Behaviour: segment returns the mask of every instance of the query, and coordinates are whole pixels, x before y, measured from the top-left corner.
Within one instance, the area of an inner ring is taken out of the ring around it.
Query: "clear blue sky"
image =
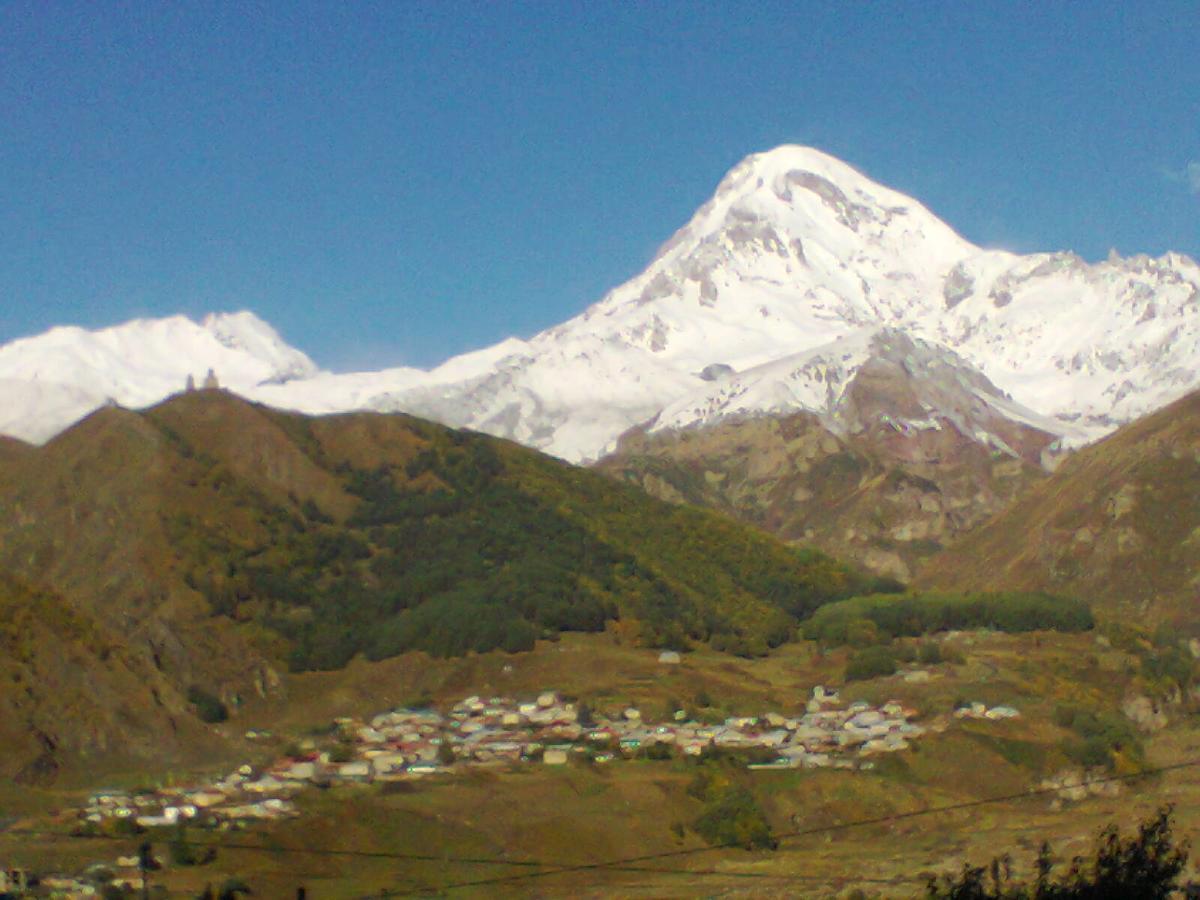
[[[251,308],[323,365],[343,369],[403,363],[425,365],[513,334],[526,336],[569,317],[642,268],[742,156],[783,143],[810,143],[847,160],[878,180],[914,195],[971,240],[1018,250],[1073,249],[1088,258],[1174,249],[1200,258],[1200,6],[1195,1],[1123,3],[730,3],[504,2],[56,3],[0,3],[0,342],[66,322],[98,327],[136,316]]]

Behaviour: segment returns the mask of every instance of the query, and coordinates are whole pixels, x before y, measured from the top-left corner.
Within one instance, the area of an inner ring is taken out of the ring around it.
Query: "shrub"
[[[1113,764],[1112,748],[1102,735],[1092,735],[1080,741],[1070,743],[1064,748],[1068,757],[1078,764],[1087,768],[1109,767]]]
[[[911,663],[915,661],[918,655],[917,648],[909,643],[896,643],[892,648],[894,657],[898,662]]]
[[[943,660],[943,656],[941,648],[936,642],[930,641],[926,641],[921,644],[918,651],[918,659],[921,664],[926,665],[935,665],[940,664]]]
[[[591,706],[586,701],[581,701],[577,707],[577,721],[580,726],[584,728],[593,728],[596,724],[594,716]]]
[[[199,850],[192,845],[187,837],[186,828],[181,824],[176,827],[174,834],[168,844],[168,853],[173,864],[179,866],[195,866],[208,864],[216,858],[216,850],[212,847],[207,847]]]
[[[1069,729],[1072,725],[1078,712],[1078,708],[1070,704],[1058,704],[1055,709],[1053,716],[1055,723],[1061,727]]]
[[[223,722],[228,719],[228,709],[219,698],[198,686],[193,686],[188,689],[187,696],[188,702],[192,704],[201,720],[207,723],[213,724]]]
[[[966,655],[957,647],[950,644],[942,644],[939,651],[943,662],[956,665],[963,665],[966,661]]]
[[[777,845],[766,816],[751,792],[743,787],[730,786],[719,793],[707,806],[693,824],[695,831],[709,844],[715,846],[739,846],[747,850],[760,849],[774,849]]]
[[[1186,690],[1194,680],[1196,662],[1189,652],[1182,649],[1175,645],[1140,653],[1140,666],[1142,675],[1152,686],[1157,688],[1157,693],[1167,693],[1173,689]]]
[[[1056,707],[1054,718],[1056,723],[1075,732],[1076,738],[1065,743],[1064,750],[1070,759],[1085,767],[1112,767],[1115,763],[1115,753],[1123,753],[1140,760],[1143,751],[1140,738],[1131,723],[1125,717],[1114,714],[1085,710],[1064,704]]]
[[[642,745],[640,755],[648,760],[655,760],[660,761],[672,759],[673,754],[671,745],[663,742],[656,741],[654,742]]]
[[[852,647],[865,647],[881,643],[881,634],[876,624],[871,620],[864,618],[853,619],[846,623],[844,643]]]
[[[864,680],[894,674],[898,668],[892,648],[880,646],[873,646],[856,652],[850,659],[846,666],[845,675],[845,681]]]

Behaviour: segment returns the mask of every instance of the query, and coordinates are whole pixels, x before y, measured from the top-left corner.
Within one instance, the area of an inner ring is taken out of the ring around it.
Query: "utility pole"
[[[142,900],[149,900],[149,894],[148,873],[151,868],[153,863],[152,846],[150,842],[143,842],[139,849],[139,868],[142,879]]]

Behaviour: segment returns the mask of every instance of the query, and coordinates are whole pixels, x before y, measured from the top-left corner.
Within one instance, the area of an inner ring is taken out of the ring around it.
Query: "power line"
[[[470,864],[507,865],[521,867],[541,867],[559,865],[563,863],[532,860],[508,860],[497,857],[460,857],[434,853],[422,854],[352,849],[287,847],[268,844],[236,843],[198,839],[193,841],[189,836],[189,841],[197,847],[230,850],[258,851],[279,854],[292,854],[331,857],[378,858],[411,861],[448,862]],[[33,830],[0,831],[0,838],[14,837],[29,837],[66,840],[94,840],[115,843],[126,843],[139,839],[144,840],[146,835],[133,835],[74,834],[62,832]]]
[[[536,860],[515,860],[497,857],[473,857],[347,849],[283,847],[259,844],[206,841],[200,840],[189,841],[194,847],[224,850],[239,850],[324,857],[380,858],[390,860],[505,866],[533,868],[559,867],[573,865],[560,861]],[[61,832],[22,830],[16,831],[0,832],[0,837],[18,836],[70,840],[98,840],[113,843],[126,843],[134,838],[126,836],[71,834]],[[705,874],[702,870],[653,869],[639,866],[625,868],[633,872]],[[776,878],[781,876],[752,872],[728,873],[723,871],[718,874],[752,878]]]
[[[1064,787],[1034,789],[1022,792],[944,805],[917,810],[786,832],[776,835],[779,841],[889,823],[948,812],[958,811],[1060,793]],[[687,856],[733,848],[741,846],[739,842],[726,842],[705,847],[666,851],[604,862],[584,863],[542,870],[446,884],[439,887],[440,891],[513,882],[569,873],[605,869],[624,870],[639,863]],[[1200,766],[1200,758],[1122,775],[1112,775],[1088,780],[1085,785],[1129,781],[1193,767]],[[362,900],[414,896],[420,892],[404,890],[377,893],[363,896]],[[685,873],[689,870],[675,870]]]
[[[726,842],[704,847],[673,850],[606,861],[571,864],[542,860],[517,860],[500,857],[477,857],[411,853],[381,850],[287,847],[278,845],[197,840],[195,846],[225,850],[331,857],[504,866],[543,870],[447,884],[435,890],[449,890],[537,878],[579,871],[600,870],[740,878],[767,878],[825,882],[832,879],[816,876],[774,875],[769,873],[687,869],[651,868],[641,864],[671,858],[678,858],[740,847],[739,842]],[[903,812],[781,833],[776,836],[779,841],[895,822],[941,813],[957,811],[1061,793],[1063,787],[1051,787]],[[134,836],[91,835],[23,829],[0,831],[0,838],[17,837],[103,841],[113,843],[126,843]],[[1125,774],[1089,779],[1084,785],[1129,781],[1198,766],[1200,758]],[[410,896],[426,892],[409,890],[365,894],[363,899]],[[908,880],[903,878],[887,879],[853,878],[854,882],[893,883]]]

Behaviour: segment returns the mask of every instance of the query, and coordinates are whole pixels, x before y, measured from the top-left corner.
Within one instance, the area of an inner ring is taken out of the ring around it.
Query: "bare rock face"
[[[699,376],[704,381],[712,382],[728,376],[734,374],[734,369],[727,364],[721,363],[713,363],[704,367]]]
[[[1046,477],[1039,461],[1055,444],[1055,435],[1001,394],[984,376],[953,354],[886,328],[865,340],[853,339],[828,352],[801,355],[784,365],[731,375],[691,401],[670,408],[650,423],[623,436],[615,453],[600,463],[600,469],[636,483],[661,499],[711,506],[766,529],[789,541],[813,544],[835,555],[852,558],[874,572],[908,581],[922,560],[941,549],[959,534],[1006,507],[1027,485]],[[812,412],[745,410],[776,393],[806,397]]]
[[[853,559],[874,572],[907,581],[922,561],[964,531],[1006,507],[1025,487],[1046,477],[1043,470],[1018,457],[999,455],[948,427],[903,434],[876,421],[852,434],[834,434],[813,414],[733,420],[705,428],[651,434],[635,431],[624,436],[616,453],[597,464],[600,471],[636,483],[653,495],[672,502],[689,502],[712,507],[765,529],[792,543],[813,545],[840,557]]]

